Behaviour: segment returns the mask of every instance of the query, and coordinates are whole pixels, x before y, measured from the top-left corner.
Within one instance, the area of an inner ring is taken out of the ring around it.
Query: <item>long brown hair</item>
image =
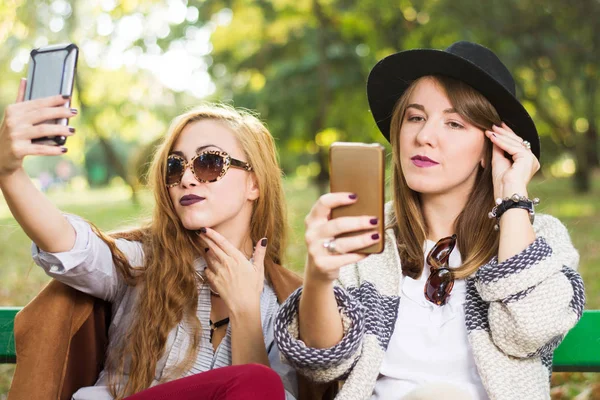
[[[282,264],[286,238],[287,224],[284,197],[281,176],[274,140],[267,128],[250,112],[221,105],[204,105],[182,114],[173,121],[164,140],[155,153],[149,174],[149,185],[154,192],[155,205],[151,222],[141,228],[109,235],[104,234],[94,227],[96,234],[106,242],[111,250],[115,266],[129,286],[140,285],[136,312],[130,328],[123,338],[110,338],[117,341],[106,358],[110,390],[113,397],[120,399],[149,387],[155,376],[156,363],[163,355],[168,334],[180,321],[185,321],[191,329],[190,342],[185,359],[173,369],[165,372],[162,381],[177,378],[190,368],[196,357],[201,338],[201,326],[196,314],[198,298],[198,280],[194,267],[194,262],[202,252],[196,234],[185,229],[176,214],[167,189],[165,179],[167,158],[182,130],[192,122],[209,119],[224,123],[235,135],[253,169],[260,196],[254,201],[250,224],[250,238],[254,244],[261,238],[267,237],[269,241],[265,263],[265,274],[268,281],[275,271],[274,264]],[[116,244],[118,238],[141,242],[144,250],[144,261],[142,266],[131,266]],[[125,385],[119,385],[119,379],[124,376],[128,364],[128,379]]]
[[[417,84],[424,79],[433,79],[445,92],[450,102],[459,115],[471,124],[483,130],[490,129],[493,124],[499,125],[501,120],[496,110],[486,98],[467,84],[452,78],[440,76],[427,76],[414,80],[395,106],[392,117],[390,135],[393,154],[393,173],[392,177],[394,216],[390,224],[396,232],[403,274],[416,279],[421,275],[424,263],[423,244],[427,237],[428,228],[423,215],[419,194],[408,187],[399,161],[399,136],[409,99]],[[494,221],[488,218],[488,213],[494,204],[494,196],[491,161],[492,155],[492,143],[486,139],[484,165],[480,166],[468,201],[455,221],[454,226],[457,237],[457,245],[461,252],[462,266],[454,270],[455,276],[460,279],[470,276],[482,265],[489,261],[498,252],[498,234],[493,229]]]

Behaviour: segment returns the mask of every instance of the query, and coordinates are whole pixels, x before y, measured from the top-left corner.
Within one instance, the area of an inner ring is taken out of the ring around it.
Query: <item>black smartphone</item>
[[[332,209],[331,218],[335,218],[343,216],[376,216],[379,220],[378,231],[382,240],[356,252],[365,254],[378,253],[382,252],[384,248],[384,198],[385,162],[384,147],[379,144],[354,143],[336,142],[331,145],[329,154],[330,168],[330,192],[349,192],[357,194],[358,198],[357,203]],[[355,232],[339,236],[344,237],[359,235],[364,232]]]
[[[70,98],[72,94],[78,56],[78,47],[74,44],[65,44],[51,45],[31,50],[28,68],[26,92],[25,93],[25,100],[30,100],[57,95],[69,96],[69,100],[64,107],[70,107]],[[56,136],[33,139],[32,143],[60,146],[64,145],[66,141],[66,136]],[[65,118],[43,122],[64,125],[68,125],[68,119]]]

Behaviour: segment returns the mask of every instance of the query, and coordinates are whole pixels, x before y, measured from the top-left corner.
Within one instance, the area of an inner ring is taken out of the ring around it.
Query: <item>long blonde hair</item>
[[[104,234],[94,227],[95,232],[110,246],[116,268],[129,286],[140,285],[138,300],[131,327],[123,338],[116,338],[117,342],[107,356],[110,390],[113,397],[120,399],[149,387],[154,378],[157,362],[163,355],[168,334],[179,323],[184,320],[191,327],[190,342],[185,359],[161,380],[166,380],[178,377],[191,367],[196,357],[201,338],[201,326],[196,314],[198,298],[198,283],[193,261],[202,253],[196,234],[184,228],[176,213],[170,198],[165,179],[167,158],[185,126],[193,122],[207,119],[223,122],[235,135],[253,169],[260,195],[254,202],[250,222],[250,238],[254,244],[261,238],[268,237],[269,243],[265,260],[265,274],[268,281],[275,271],[274,264],[283,264],[287,225],[285,205],[280,169],[273,137],[261,121],[249,112],[222,105],[204,105],[193,109],[174,119],[164,140],[155,153],[149,174],[149,185],[154,192],[155,205],[151,222],[143,228],[109,235]],[[131,266],[116,244],[118,237],[141,242],[144,250],[144,262],[142,266]],[[118,384],[119,378],[125,375],[125,366],[130,362],[128,379],[124,387]]]
[[[419,194],[408,187],[399,161],[399,136],[409,99],[417,84],[424,79],[433,79],[445,92],[450,102],[460,116],[473,125],[483,130],[490,129],[493,124],[500,124],[501,120],[496,110],[486,98],[467,84],[452,78],[440,76],[425,76],[414,81],[397,102],[392,115],[390,134],[393,154],[393,174],[392,178],[393,192],[394,217],[390,224],[396,232],[398,247],[401,259],[403,274],[415,278],[421,275],[424,263],[423,244],[429,232],[423,214]],[[462,266],[454,270],[455,276],[460,279],[470,276],[482,265],[489,261],[498,252],[498,234],[493,229],[494,221],[488,218],[488,213],[494,205],[494,196],[491,161],[492,155],[492,143],[486,139],[484,166],[479,168],[468,202],[455,221],[454,226],[457,237],[457,243],[463,261]]]

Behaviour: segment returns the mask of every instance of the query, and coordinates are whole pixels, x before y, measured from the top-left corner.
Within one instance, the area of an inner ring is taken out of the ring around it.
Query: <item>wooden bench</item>
[[[600,372],[600,310],[586,310],[578,324],[570,331],[561,344],[555,351],[553,362],[553,371]],[[14,344],[13,327],[15,315],[22,308],[18,307],[0,307],[0,364],[7,364],[16,363],[16,357]]]

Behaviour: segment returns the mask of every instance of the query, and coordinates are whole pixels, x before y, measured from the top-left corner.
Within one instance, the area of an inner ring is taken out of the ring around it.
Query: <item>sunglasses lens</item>
[[[443,305],[445,302],[453,287],[454,279],[451,271],[445,267],[434,271],[428,279],[425,288],[425,294],[428,300],[438,305]]]
[[[176,157],[167,157],[166,178],[166,185],[170,185],[179,183],[183,172],[184,166],[184,162],[180,159]]]
[[[200,179],[208,182],[216,180],[220,176],[223,169],[225,160],[222,156],[215,154],[202,154],[196,158],[193,165],[196,176]]]
[[[443,266],[447,263],[450,254],[454,248],[456,243],[456,236],[450,236],[439,241],[436,245],[430,252],[426,260],[429,265],[435,268],[439,268]]]

